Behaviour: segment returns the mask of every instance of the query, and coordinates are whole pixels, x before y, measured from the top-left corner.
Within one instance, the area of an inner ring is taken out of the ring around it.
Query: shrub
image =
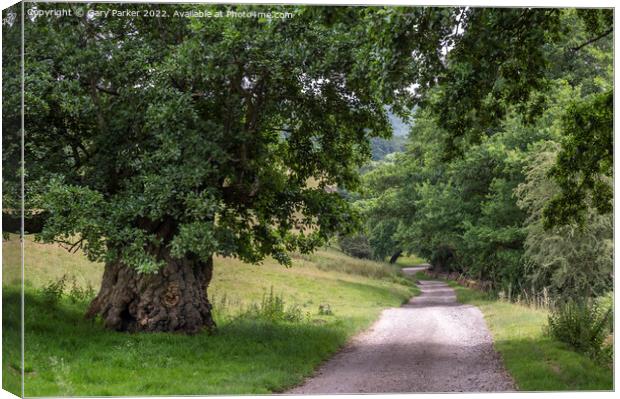
[[[283,321],[290,322],[299,322],[304,321],[304,315],[301,307],[297,305],[285,306],[285,302],[282,296],[274,294],[272,286],[268,294],[264,294],[260,304],[254,303],[242,316],[244,317],[258,319],[273,322],[279,322]]]
[[[611,353],[605,342],[610,332],[609,327],[609,322],[612,312],[612,307],[603,308],[597,302],[589,301],[567,301],[554,309],[549,316],[548,321],[548,334],[561,341],[570,345],[578,351],[586,353],[596,360],[602,360],[606,358],[608,353]]]
[[[96,293],[92,286],[89,284],[84,288],[78,285],[75,277],[73,277],[71,287],[68,293],[69,298],[73,303],[82,302],[87,302],[93,299]]]
[[[353,235],[351,236],[343,236],[339,237],[339,244],[342,251],[347,254],[354,257],[364,259],[373,259],[373,250],[369,242],[368,238],[364,235]]]
[[[608,322],[607,327],[610,332],[613,332],[614,326],[613,317],[614,319],[613,312],[613,291],[609,291],[608,293],[604,295],[597,298],[596,302],[600,311],[603,311],[608,309],[612,309]]]

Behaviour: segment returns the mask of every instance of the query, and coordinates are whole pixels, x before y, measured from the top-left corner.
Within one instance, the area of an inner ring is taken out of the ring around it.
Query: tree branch
[[[80,238],[77,242],[73,242],[64,240],[54,240],[58,243],[59,243],[62,248],[66,250],[70,253],[75,253],[80,249],[82,248],[82,243],[84,242],[84,238]]]
[[[607,36],[613,32],[613,27],[612,27],[598,36],[591,39],[587,41],[576,47],[571,48],[570,50],[574,52],[578,51],[582,48],[595,42]]]

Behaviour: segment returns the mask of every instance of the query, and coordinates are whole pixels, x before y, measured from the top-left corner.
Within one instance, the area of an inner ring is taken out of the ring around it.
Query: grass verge
[[[97,286],[103,266],[89,262],[78,254],[70,254],[56,246],[26,242],[26,319],[25,376],[26,396],[191,395],[228,394],[263,394],[282,391],[303,381],[317,366],[340,348],[350,337],[371,324],[385,307],[399,306],[417,291],[410,280],[402,278],[388,266],[381,263],[359,265],[356,260],[332,250],[319,251],[314,258],[297,257],[292,268],[287,269],[270,260],[259,266],[248,265],[233,259],[216,259],[213,279],[209,291],[219,329],[215,335],[201,334],[190,336],[175,334],[127,334],[104,330],[99,321],[89,321],[82,318],[88,301],[72,300],[67,294],[52,303],[43,293],[41,287],[66,275],[82,286]],[[305,316],[302,321],[272,321],[246,316],[248,310],[256,307],[271,290],[283,300],[286,307],[294,307]],[[19,347],[9,343],[18,341],[18,328],[7,328],[4,332],[3,372],[5,389],[17,389],[19,370]],[[10,284],[3,285],[3,326],[12,326],[19,313],[19,287],[9,279]],[[9,241],[3,252],[5,270],[10,278],[14,255],[11,250],[13,243]],[[331,314],[318,314],[328,304]]]
[[[502,357],[506,367],[521,391],[556,391],[613,390],[613,371],[594,362],[585,355],[575,352],[567,345],[551,338],[544,333],[544,328],[547,322],[548,311],[489,298],[485,293],[460,286],[450,280],[449,284],[456,290],[458,302],[475,305],[481,309],[494,340],[495,347]]]

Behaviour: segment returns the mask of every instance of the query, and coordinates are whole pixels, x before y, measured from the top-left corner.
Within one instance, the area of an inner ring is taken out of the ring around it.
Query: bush
[[[364,235],[353,235],[351,236],[343,236],[339,237],[339,244],[342,251],[347,254],[354,257],[364,259],[373,259],[373,250],[369,242],[368,238]]]
[[[79,285],[73,276],[71,288],[67,294],[72,303],[85,302],[89,302],[95,297],[96,293],[92,286],[89,283],[84,289]]]
[[[319,306],[318,315],[333,315],[333,312],[330,305],[328,304],[320,304]]]
[[[613,301],[613,291],[611,291],[606,294],[597,298],[596,302],[600,311],[603,311],[607,309],[612,309],[609,318],[607,326],[608,330],[612,333],[614,328]]]
[[[570,345],[578,351],[586,353],[595,360],[601,360],[605,361],[611,352],[607,346],[606,340],[610,332],[609,327],[609,323],[612,313],[612,308],[608,307],[604,308],[596,302],[588,301],[568,301],[556,307],[551,313],[548,319],[548,334],[557,339]]]

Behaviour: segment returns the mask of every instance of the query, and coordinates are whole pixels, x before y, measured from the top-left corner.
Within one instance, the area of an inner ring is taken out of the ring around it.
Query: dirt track
[[[288,393],[297,394],[411,392],[461,392],[506,391],[514,390],[514,385],[493,348],[491,338],[480,310],[474,306],[457,304],[454,291],[444,283],[436,281],[421,281],[422,294],[402,307],[385,310],[378,321],[367,331],[359,335],[339,353],[321,367],[315,376]],[[414,267],[406,272],[415,273]]]

